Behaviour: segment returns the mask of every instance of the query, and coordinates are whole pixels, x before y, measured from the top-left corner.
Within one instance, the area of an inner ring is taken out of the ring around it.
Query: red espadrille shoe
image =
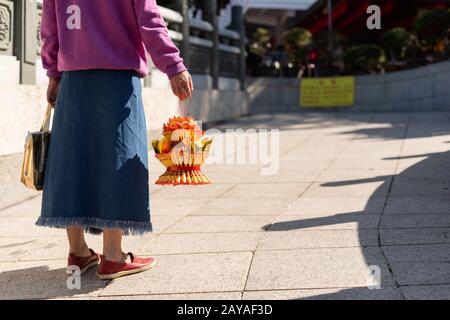
[[[74,271],[69,267],[73,266],[77,266],[80,270],[81,274],[85,273],[88,269],[94,266],[98,265],[100,258],[99,254],[95,253],[92,249],[89,249],[91,256],[85,257],[78,257],[73,254],[74,253],[69,253],[68,262],[68,266],[67,273],[71,274]]]
[[[147,270],[151,268],[155,265],[155,258],[140,258],[135,256],[131,253],[126,254],[130,257],[131,261],[130,263],[124,262],[117,262],[105,260],[105,257],[101,255],[101,260],[97,274],[98,277],[103,280],[109,280],[114,279],[128,275],[139,273]]]

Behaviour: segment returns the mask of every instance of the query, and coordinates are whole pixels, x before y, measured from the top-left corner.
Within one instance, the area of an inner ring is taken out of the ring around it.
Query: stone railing
[[[190,24],[189,53],[189,67],[191,72],[197,74],[207,75],[211,74],[212,55],[211,54],[214,44],[212,38],[213,27],[210,23],[203,21],[191,19],[189,23]]]
[[[14,12],[14,3],[11,1],[0,0],[0,54],[9,55],[13,55],[13,34]]]
[[[35,75],[36,53],[39,47],[37,35],[39,17],[38,12],[38,3],[34,0],[0,0],[0,81],[6,79],[24,84],[33,84],[35,81]]]
[[[244,89],[245,59],[242,55],[245,47],[244,43],[245,39],[240,35],[245,33],[241,30],[219,29],[217,21],[217,17],[210,18],[209,21],[205,21],[191,18],[186,21],[180,13],[166,8],[160,8],[160,12],[166,21],[172,37],[175,43],[179,44],[180,48],[189,53],[182,52],[188,64],[191,73],[201,75],[209,75],[213,78],[223,77],[239,79]],[[234,15],[234,20],[244,18],[238,15]],[[183,30],[190,30],[187,35],[183,34]],[[187,28],[183,28],[184,23],[188,24]],[[231,25],[239,26],[238,22]],[[216,35],[219,41],[214,41]],[[184,43],[186,38],[188,38],[187,43]],[[217,56],[214,55],[217,51]]]
[[[183,16],[179,13],[175,11],[159,6],[159,9],[161,14],[164,18],[168,27],[169,31],[169,33],[173,41],[178,44],[182,42],[183,38],[183,36],[181,32],[181,25],[183,22]]]
[[[222,29],[220,32],[220,43],[219,48],[220,52],[219,65],[220,63],[219,72],[220,75],[226,77],[234,77],[239,78],[240,66],[240,57],[241,53],[240,44],[240,36],[237,32],[226,29]]]
[[[176,45],[180,47],[187,65],[192,74],[212,77],[212,82],[217,84],[219,77],[231,78],[241,82],[243,88],[244,84],[245,64],[244,66],[242,38],[243,30],[239,32],[227,29],[218,30],[217,17],[210,18],[210,22],[196,19],[185,19],[182,10],[178,12],[164,7],[158,7],[168,26],[170,36]],[[42,83],[46,81],[45,74],[42,69],[39,56],[42,43],[39,36],[42,11],[42,0],[0,0],[0,82],[28,84]],[[216,0],[208,0],[208,4],[217,5]],[[149,80],[144,83],[150,87],[153,83]],[[178,1],[185,4],[185,0]]]

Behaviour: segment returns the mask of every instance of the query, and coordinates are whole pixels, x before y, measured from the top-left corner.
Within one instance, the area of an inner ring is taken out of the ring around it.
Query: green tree
[[[265,55],[267,51],[270,47],[270,40],[271,38],[270,31],[264,28],[257,28],[255,32],[253,33],[251,42],[250,47],[250,52],[261,57]]]
[[[311,47],[313,41],[313,37],[310,31],[306,29],[302,28],[293,28],[285,33],[283,37],[283,44],[289,56],[291,61],[298,65],[299,64],[306,61],[308,53]]]
[[[414,36],[403,28],[397,27],[383,34],[382,38],[382,42],[384,46],[388,51],[390,60],[394,62],[401,61],[405,60],[407,51],[413,43],[414,39]]]
[[[334,61],[333,52],[330,52],[330,39],[331,37],[333,47],[332,49],[334,50],[339,47],[345,45],[346,41],[345,36],[340,33],[333,31],[323,30],[318,33],[314,38],[313,45],[314,49],[318,52],[318,64],[327,64]]]
[[[440,54],[444,53],[448,45],[448,41],[450,25],[450,11],[443,9],[437,9],[433,10],[424,10],[419,13],[415,26],[417,36],[421,45],[428,49]]]
[[[384,51],[381,47],[373,44],[369,44],[365,45],[359,45],[351,47],[346,51],[344,59],[347,70],[351,72],[365,72],[374,73],[378,72],[383,69],[383,67],[386,61]]]

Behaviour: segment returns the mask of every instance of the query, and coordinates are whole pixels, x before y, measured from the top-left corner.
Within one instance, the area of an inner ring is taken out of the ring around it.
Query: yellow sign
[[[320,78],[304,79],[301,81],[300,104],[301,106],[306,108],[311,107],[342,107],[351,106],[354,104],[355,90],[355,77],[337,77],[335,78]]]

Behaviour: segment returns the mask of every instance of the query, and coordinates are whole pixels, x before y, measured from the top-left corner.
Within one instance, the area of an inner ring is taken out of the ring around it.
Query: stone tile
[[[5,209],[0,211],[0,216],[3,217],[39,217],[41,210],[41,205],[42,197],[38,196],[32,199],[19,203],[21,204],[14,205]]]
[[[392,178],[393,174],[389,171],[383,170],[362,170],[356,169],[354,170],[326,170],[322,171],[316,181],[324,183],[331,183],[360,180],[386,181]]]
[[[247,283],[246,290],[306,289],[346,287],[365,287],[369,278],[369,272],[368,265],[378,265],[381,269],[382,288],[391,287],[393,283],[381,252],[379,248],[371,247],[362,250],[358,248],[305,249],[301,250],[269,251],[257,251],[254,256]]]
[[[152,216],[182,216],[187,215],[194,211],[210,201],[207,199],[189,199],[185,198],[177,200],[176,199],[172,200],[157,198],[151,198],[150,202],[151,208],[151,212]]]
[[[38,237],[52,237],[50,236],[59,237],[66,234],[63,229],[50,228],[46,227],[39,227],[35,225],[37,217],[10,217],[6,218],[0,219],[0,237],[31,237],[29,236]]]
[[[162,294],[140,295],[131,295],[125,296],[121,295],[111,296],[101,296],[94,299],[97,300],[172,300],[176,301],[189,300],[241,300],[242,292],[211,292],[209,293],[199,293],[177,294]]]
[[[165,187],[153,195],[154,199],[204,199],[210,199],[218,197],[233,187],[233,184],[209,184],[211,185],[193,186],[187,186]]]
[[[393,148],[388,145],[379,145],[377,149],[377,144],[369,145],[374,149],[362,151],[361,148],[347,148],[341,153],[337,159],[339,162],[343,160],[352,161],[350,162],[361,161],[373,162],[382,161],[397,161],[397,157],[400,151],[400,147]]]
[[[246,291],[243,296],[243,300],[396,300],[403,299],[398,288],[383,288],[375,290],[369,289],[365,287],[361,288],[353,288],[320,289],[298,290],[281,290],[259,291]]]
[[[443,181],[431,181],[423,179],[413,179],[400,176],[394,179],[390,193],[393,196],[404,196],[437,195],[441,194],[448,195],[450,194],[450,181],[441,182]]]
[[[213,182],[214,183],[220,183],[233,184],[238,183],[244,180],[245,179],[249,179],[260,176],[260,172],[258,171],[251,171],[245,172],[237,171],[239,172],[225,171],[213,171],[207,172],[205,169],[205,173]]]
[[[76,300],[77,301],[91,301],[96,299],[98,299],[93,296],[78,296],[74,297],[64,297],[48,298],[46,300],[54,301],[52,300],[61,301],[66,301],[68,300],[72,301]]]
[[[52,228],[36,226],[35,223],[38,217],[10,217],[7,219],[0,219],[0,238],[5,237],[36,237],[34,238],[43,237],[58,237],[65,236],[65,230],[63,229]],[[161,216],[157,215],[152,217],[152,221],[154,232],[160,232],[174,224],[184,217],[180,216]]]
[[[402,147],[402,142],[390,143],[385,140],[374,141],[370,141],[370,143],[364,142],[358,142],[355,139],[346,149],[345,147],[345,152],[341,156],[341,158],[345,159],[347,154],[353,155],[357,155],[361,156],[367,154],[370,156],[374,154],[378,154],[388,158],[393,157],[399,155]]]
[[[240,181],[240,182],[244,181],[248,183],[287,183],[310,182],[314,181],[318,176],[320,172],[319,170],[300,170],[278,170],[277,174],[269,175],[264,175],[252,176],[248,177],[244,175]]]
[[[385,214],[445,214],[450,214],[450,195],[444,196],[428,195],[426,196],[389,196],[385,210]]]
[[[236,172],[223,172],[219,171],[205,172],[214,183],[239,183],[243,182],[248,183],[277,183],[281,182],[285,183],[300,182],[307,182],[314,181],[320,173],[318,170],[274,170],[274,172],[269,171],[265,170],[252,171],[244,172],[240,171]]]
[[[162,216],[155,215],[157,216],[152,217],[153,232],[156,233],[161,233],[163,232],[172,226],[184,220],[186,218],[183,216]]]
[[[408,170],[399,171],[398,173],[399,177],[402,177],[410,179],[421,179],[432,182],[435,181],[444,182],[448,182],[450,179],[450,172],[447,170],[440,170],[437,168],[443,168],[439,166],[426,166],[424,167],[416,168],[412,168]]]
[[[427,228],[421,229],[416,228],[412,229],[380,229],[381,245],[396,245],[419,244],[431,244],[450,243],[450,228]]]
[[[152,184],[150,184],[150,189],[149,187],[150,195],[152,196],[156,193],[163,189],[163,186],[156,185]],[[156,181],[156,179],[155,179],[151,181]]]
[[[437,155],[433,155],[434,151],[430,153],[426,153],[421,156],[415,157],[407,157],[398,161],[398,165],[397,172],[405,173],[405,177],[409,171],[413,172],[427,168],[444,168],[448,169],[450,165],[448,162],[448,156],[445,157]]]
[[[95,274],[95,267],[87,271],[81,279],[81,290],[71,290],[67,288],[67,283],[68,275],[65,273],[66,269],[66,259],[62,260],[39,261],[27,262],[4,262],[0,263],[0,286],[3,290],[0,290],[0,299],[38,299],[61,298],[72,298],[90,296],[96,295],[106,286],[106,282],[100,281]]]
[[[445,142],[446,135],[441,137],[444,138],[444,141],[433,141],[433,143],[425,143],[429,139],[425,138],[419,139],[413,139],[415,138],[405,140],[404,145],[402,149],[401,156],[407,159],[420,158],[427,157],[431,154],[447,152],[449,150],[448,146]]]
[[[424,215],[420,214],[406,215],[402,215],[399,214],[395,215],[384,215],[382,218],[380,228],[402,229],[415,228],[450,228],[450,215]]]
[[[282,213],[290,203],[290,201],[284,200],[273,200],[259,199],[256,201],[253,199],[240,199],[236,200],[230,199],[213,199],[190,214],[193,215],[238,215],[242,216],[247,215],[263,215],[276,216]]]
[[[411,158],[401,159],[398,161],[398,165],[396,169],[396,173],[398,174],[402,174],[409,171],[414,171],[419,167],[429,166],[427,162],[428,162],[428,158],[427,156],[424,156],[420,157],[415,157]]]
[[[255,172],[259,171],[259,166],[257,165],[235,164],[213,164],[207,161],[206,164],[203,168],[203,169],[206,174],[210,174],[213,172],[251,172]]]
[[[401,286],[439,284],[450,284],[450,261],[438,262],[409,262],[391,262],[390,265],[393,272],[398,282]]]
[[[396,161],[382,160],[371,160],[369,157],[368,159],[356,160],[349,160],[345,159],[334,161],[326,170],[352,170],[357,167],[359,170],[384,170],[390,172],[392,175],[395,171],[396,165]]]
[[[278,218],[278,220],[274,224],[270,226],[269,231],[279,231],[302,230],[337,230],[368,229],[376,229],[380,219],[380,215],[376,215],[356,213],[347,213],[345,214],[339,214],[331,216],[317,217],[300,216],[296,215],[292,216],[288,215],[284,215]]]
[[[325,169],[329,166],[332,161],[330,160],[306,160],[302,161],[296,160],[282,160],[284,161],[280,161],[279,170],[282,171],[297,170],[300,168],[303,170],[310,170],[319,171],[319,172]]]
[[[20,173],[23,158],[22,147],[24,129],[20,129],[16,122],[10,124],[14,126],[14,130],[8,130],[5,126],[5,122],[3,122],[1,127],[2,137],[2,147],[0,159],[0,210],[7,208],[30,198],[39,196],[39,192],[26,188],[19,182],[19,171]],[[17,147],[20,147],[20,153],[6,155],[4,147],[13,140],[20,141],[20,146],[18,143]],[[28,128],[30,128],[32,124],[32,120],[30,118],[26,119],[27,115],[22,112],[19,122],[26,123]],[[31,114],[35,114],[30,108],[26,111]],[[4,114],[5,109],[2,116],[3,120],[8,121]],[[2,85],[2,93],[8,90]],[[29,86],[26,91],[32,88]],[[16,140],[19,136],[21,140]]]
[[[308,187],[310,183],[269,183],[267,184],[240,184],[235,187],[222,195],[221,198],[232,199],[247,199],[251,198],[278,199],[295,199],[299,197]]]
[[[0,261],[5,262],[12,262],[22,260],[38,260],[61,259],[65,259],[67,254],[67,248],[68,246],[66,237],[53,237],[45,238],[21,237],[19,238],[0,238]]]
[[[384,246],[383,250],[389,262],[448,262],[450,265],[450,244],[437,244],[415,245]],[[450,273],[450,268],[448,269],[449,273]]]
[[[382,197],[386,195],[388,191],[389,187],[389,181],[373,181],[357,180],[353,181],[352,180],[348,181],[344,181],[324,183],[315,183],[305,192],[304,197],[348,197],[371,196]]]
[[[404,286],[400,288],[407,300],[450,300],[450,285],[425,285],[423,286]]]
[[[330,150],[326,152],[307,153],[303,153],[302,150],[302,145],[298,148],[292,149],[283,156],[282,156],[281,160],[288,160],[293,161],[291,160],[304,161],[316,161],[314,160],[323,161],[327,161],[335,159],[339,154],[340,150],[334,151],[334,152]]]
[[[289,215],[314,216],[318,217],[329,216],[339,214],[354,213],[381,214],[383,209],[385,198],[383,197],[362,196],[358,197],[312,197],[303,196],[295,201],[285,210],[284,214]]]
[[[34,223],[40,211],[41,196],[0,211],[0,298],[95,299],[105,286],[101,299],[240,299],[244,288],[253,250],[264,236],[255,254],[244,299],[400,299],[402,292],[407,299],[432,298],[448,299],[450,279],[449,235],[450,225],[450,170],[450,138],[448,113],[363,114],[331,114],[310,113],[267,115],[240,120],[220,127],[267,128],[281,128],[279,172],[272,176],[263,176],[258,165],[221,165],[210,162],[203,169],[215,180],[213,185],[201,187],[163,187],[152,184],[165,169],[150,155],[150,180],[152,215],[155,233],[140,237],[124,237],[124,248],[140,255],[157,255],[158,266],[149,272],[107,283],[96,280],[93,273],[83,277],[83,290],[75,292],[65,289],[66,276],[64,272],[67,241],[63,230],[35,227]],[[365,289],[369,265],[380,265],[384,282],[381,290]],[[389,186],[394,175],[394,183],[384,211],[380,232],[384,255],[377,246],[378,226]],[[12,204],[11,199],[24,199],[23,192],[17,198],[13,191],[0,187],[8,196],[0,196],[0,208]],[[394,287],[386,266],[385,255],[401,288]],[[89,245],[101,250],[101,237],[87,236]],[[402,139],[409,121],[407,139]],[[237,150],[227,150],[227,154],[233,155]],[[307,189],[311,181],[316,183]]]
[[[395,246],[384,246],[383,250],[400,285],[413,285],[436,284],[450,284],[450,244],[434,244],[430,245],[417,245]]]
[[[229,252],[234,252],[253,251],[256,247],[262,237],[262,233],[252,232],[244,232],[240,233],[237,232],[233,233],[200,233],[178,234],[160,234],[155,240],[148,243],[143,250],[144,254],[151,255],[200,253]]]
[[[290,148],[285,154],[284,160],[289,160],[288,158],[297,154],[312,156],[319,154],[324,154],[335,155],[335,158],[348,144],[348,142],[344,142],[328,144],[323,145],[323,144],[310,143],[306,140],[299,145],[293,148]],[[301,160],[301,158],[293,159],[294,160]],[[286,138],[282,137],[284,141],[284,139]]]
[[[251,253],[216,253],[210,254],[170,255],[156,256],[156,265],[152,270],[129,277],[118,279],[112,282],[101,292],[100,296],[125,295],[133,294],[135,295],[177,293],[213,292],[228,291],[243,291],[247,272],[251,258]]]
[[[264,227],[273,222],[275,218],[274,216],[190,216],[168,229],[165,233],[193,233],[224,232],[259,232],[264,231]]]
[[[374,246],[378,245],[378,238],[377,231],[369,229],[367,230],[316,230],[298,231],[294,230],[290,231],[268,232],[265,234],[261,243],[258,248],[258,250],[275,250],[298,249],[327,248]]]

